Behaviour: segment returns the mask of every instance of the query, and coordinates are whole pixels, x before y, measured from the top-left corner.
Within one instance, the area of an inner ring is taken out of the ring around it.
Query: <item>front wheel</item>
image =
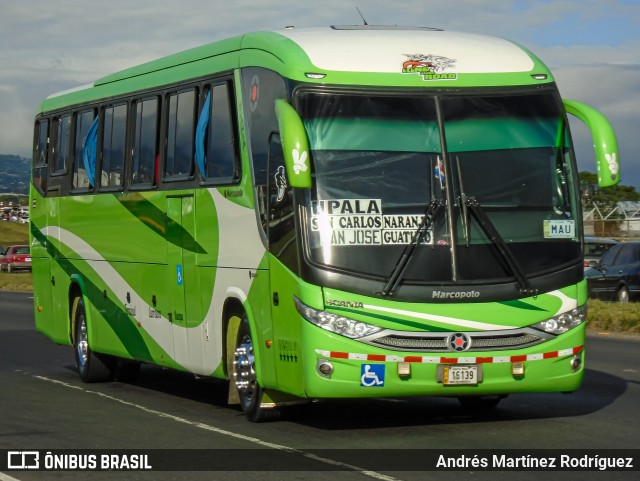
[[[279,417],[280,413],[279,409],[274,406],[266,407],[262,405],[264,391],[257,381],[255,366],[254,346],[247,318],[245,315],[240,323],[237,335],[234,353],[232,382],[237,391],[242,409],[249,421],[254,422],[259,422],[269,420],[273,420]]]
[[[72,311],[72,319],[75,325],[75,330],[74,347],[76,364],[81,380],[88,383],[108,380],[112,378],[113,372],[113,360],[107,356],[95,353],[91,350],[88,340],[89,338],[85,306],[82,297],[79,296],[74,299]]]

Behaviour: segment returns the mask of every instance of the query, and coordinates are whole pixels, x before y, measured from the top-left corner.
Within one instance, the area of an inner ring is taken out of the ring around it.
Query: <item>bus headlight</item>
[[[563,313],[541,322],[532,325],[531,327],[541,330],[548,333],[558,335],[566,332],[584,322],[586,318],[586,304],[570,311]]]
[[[373,334],[382,330],[381,327],[375,326],[339,315],[320,310],[315,309],[303,303],[298,299],[294,297],[296,308],[303,318],[315,325],[324,329],[350,338],[355,339]]]

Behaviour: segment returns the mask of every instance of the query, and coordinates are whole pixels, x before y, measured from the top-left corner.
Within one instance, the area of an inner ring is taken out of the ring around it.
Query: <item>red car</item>
[[[15,245],[10,247],[4,252],[0,251],[0,271],[5,270],[10,273],[19,270],[31,270],[31,257],[28,245]]]

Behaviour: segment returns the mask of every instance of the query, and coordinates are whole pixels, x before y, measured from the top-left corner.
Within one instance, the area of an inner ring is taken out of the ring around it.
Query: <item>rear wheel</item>
[[[244,316],[239,326],[234,353],[233,368],[233,374],[231,381],[238,394],[241,406],[248,420],[252,422],[258,422],[277,419],[280,414],[280,410],[274,406],[266,407],[262,405],[262,400],[264,395],[264,391],[257,381],[255,366],[254,346],[247,318]]]
[[[72,319],[74,322],[75,328],[74,347],[76,364],[79,372],[80,378],[85,382],[98,382],[112,379],[113,373],[113,360],[108,356],[95,353],[90,349],[85,306],[82,297],[79,296],[74,299],[72,311]]]
[[[624,286],[622,286],[618,291],[616,297],[617,301],[623,303],[629,302],[629,294],[628,289]]]

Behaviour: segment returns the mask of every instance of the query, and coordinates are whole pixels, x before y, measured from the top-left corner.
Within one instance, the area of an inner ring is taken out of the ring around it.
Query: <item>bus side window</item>
[[[195,88],[169,95],[167,104],[168,108],[167,120],[166,157],[164,172],[165,177],[181,179],[193,175],[194,155],[194,137],[195,131],[196,93]]]
[[[67,167],[69,163],[70,155],[71,125],[72,116],[70,112],[53,118],[50,127],[50,157],[49,174],[47,184],[47,196],[59,196],[68,193],[69,186],[67,174]]]
[[[36,122],[33,161],[33,183],[42,195],[46,195],[48,160],[49,134],[49,119],[42,119]]]
[[[125,150],[126,143],[127,111],[127,104],[121,104],[114,106],[105,108],[103,113],[104,123],[102,142],[101,171],[100,184],[101,188],[121,188],[123,181]]]
[[[95,115],[94,109],[81,112],[75,113],[75,134],[74,143],[72,189],[80,190],[78,189],[87,190],[93,187],[89,175],[90,168],[85,163],[85,147],[89,150],[88,142],[91,142],[89,138],[90,129],[94,121]],[[87,162],[89,161],[87,154]]]
[[[159,114],[159,98],[155,97],[154,98],[142,100],[135,103],[135,118],[133,136],[133,153],[131,175],[131,184],[136,187],[144,188],[148,188],[154,185],[157,181],[157,177],[155,171],[158,152]]]
[[[211,90],[211,116],[209,124],[206,170],[206,177],[219,183],[231,183],[239,179],[239,166],[234,131],[234,118],[230,93],[227,82],[213,86]]]
[[[61,174],[66,172],[69,158],[71,133],[71,115],[68,114],[55,119],[56,132],[54,145],[52,149],[53,159],[53,174]]]

